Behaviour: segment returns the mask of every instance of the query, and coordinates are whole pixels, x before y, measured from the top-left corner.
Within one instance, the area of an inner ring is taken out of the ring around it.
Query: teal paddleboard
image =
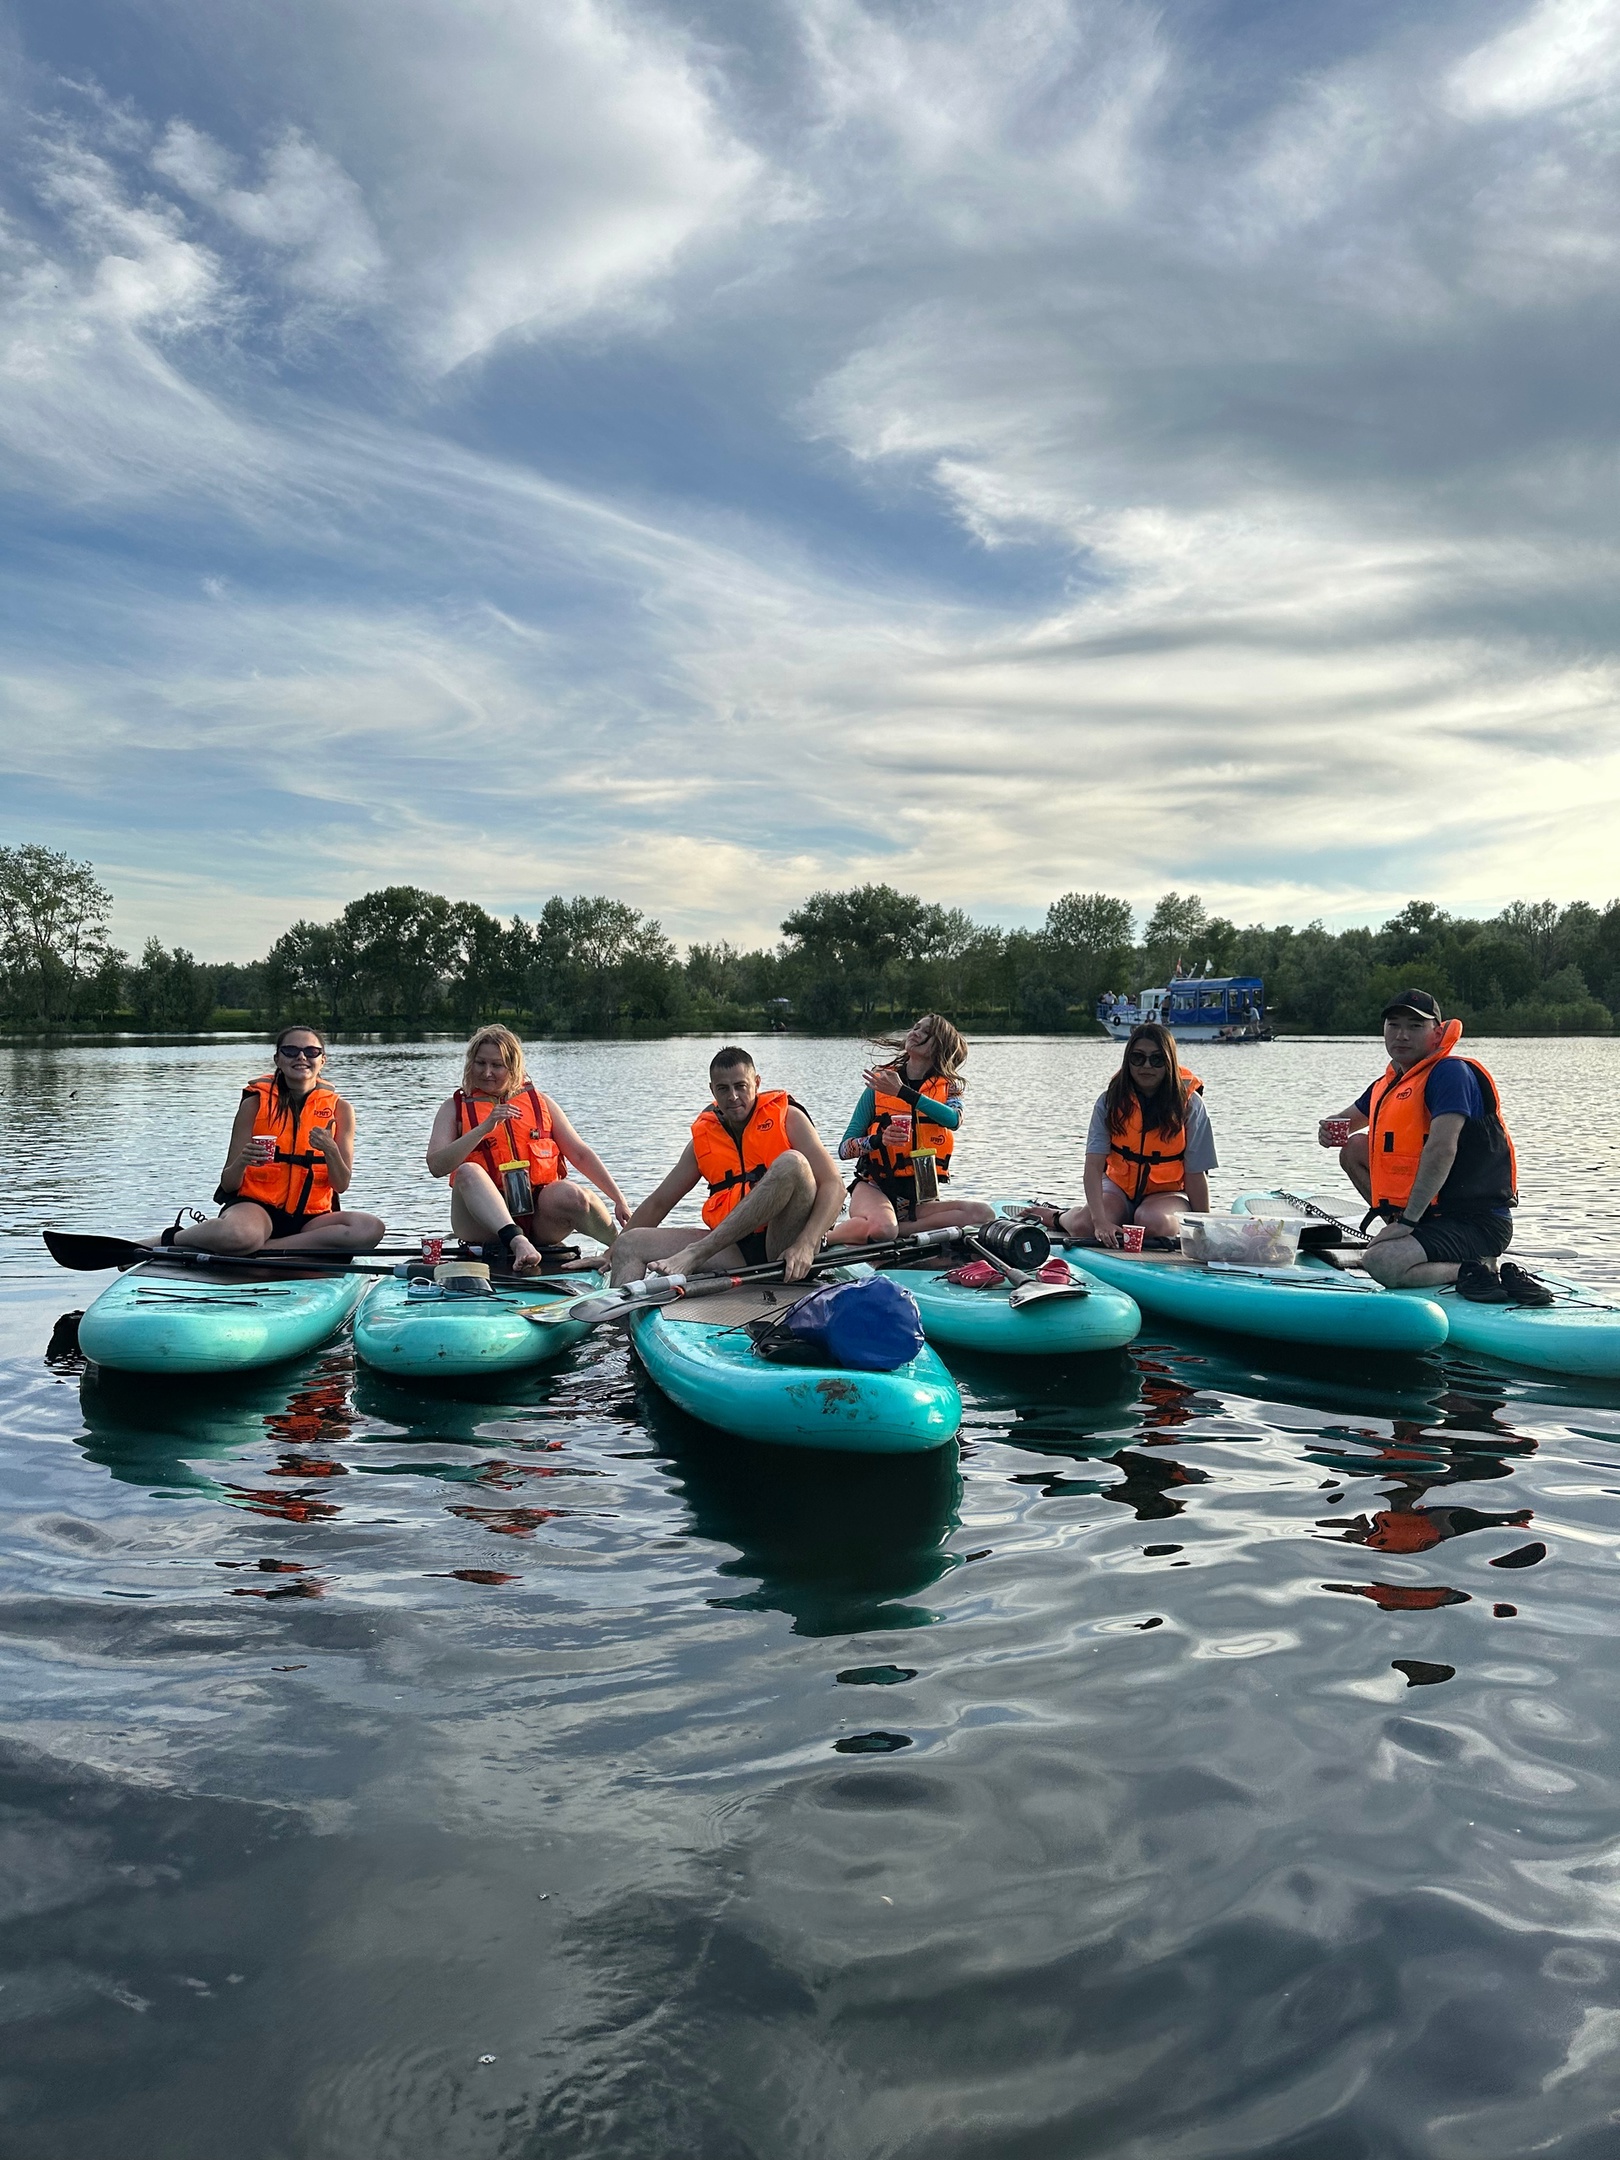
[[[1569,1377],[1620,1379],[1620,1303],[1574,1281],[1532,1270],[1554,1295],[1551,1307],[1483,1304],[1459,1297],[1452,1287],[1390,1292],[1391,1297],[1437,1303],[1447,1321],[1451,1348]],[[1275,1210],[1281,1203],[1279,1194],[1250,1193],[1233,1202],[1234,1212],[1255,1213]],[[1326,1264],[1306,1258],[1301,1264],[1327,1273]]]
[[[445,1293],[438,1284],[411,1285],[397,1276],[381,1281],[358,1315],[355,1326],[355,1346],[362,1361],[393,1378],[447,1379],[521,1370],[553,1361],[589,1331],[583,1323],[543,1324],[534,1317],[604,1286],[601,1273],[583,1273],[565,1278],[543,1278],[518,1287],[500,1287],[487,1297]]]
[[[1083,1297],[1040,1298],[1016,1307],[1011,1304],[1011,1286],[1003,1282],[979,1290],[949,1282],[947,1272],[893,1270],[891,1276],[915,1298],[929,1342],[972,1352],[1011,1356],[1065,1356],[1118,1349],[1133,1340],[1141,1327],[1141,1312],[1131,1297],[1071,1264],[1071,1278],[1088,1292]]]
[[[102,1367],[137,1373],[223,1374],[271,1364],[318,1348],[344,1326],[376,1277],[339,1271],[243,1276],[194,1264],[146,1263],[130,1269],[100,1293],[79,1321],[79,1346],[85,1356]]]
[[[1296,1265],[1253,1272],[1223,1269],[1176,1254],[1132,1254],[1088,1246],[1082,1250],[1085,1269],[1132,1296],[1145,1314],[1218,1332],[1335,1349],[1415,1354],[1436,1350],[1447,1338],[1447,1314],[1429,1296],[1385,1291],[1362,1276],[1343,1275],[1324,1265]]]
[[[760,1357],[735,1313],[705,1313],[704,1302],[686,1307],[642,1310],[629,1322],[636,1351],[657,1388],[691,1416],[740,1437],[789,1447],[890,1454],[927,1451],[950,1441],[959,1428],[963,1406],[953,1378],[927,1346],[909,1364],[893,1372],[874,1373],[781,1364]]]

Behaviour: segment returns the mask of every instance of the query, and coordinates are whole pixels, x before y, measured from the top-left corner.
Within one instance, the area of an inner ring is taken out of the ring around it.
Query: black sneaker
[[[1554,1294],[1548,1286],[1515,1263],[1507,1262],[1501,1268],[1499,1277],[1502,1287],[1512,1302],[1525,1306],[1548,1307],[1555,1302]]]
[[[1514,1296],[1495,1270],[1481,1262],[1463,1262],[1459,1267],[1455,1285],[1458,1295],[1468,1301],[1489,1304],[1506,1304],[1515,1302]]]

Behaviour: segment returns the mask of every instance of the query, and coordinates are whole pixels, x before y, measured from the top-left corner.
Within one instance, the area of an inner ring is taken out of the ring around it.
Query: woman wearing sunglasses
[[[1174,1036],[1158,1023],[1144,1023],[1131,1031],[1120,1068],[1094,1106],[1086,1146],[1084,1173],[1085,1202],[1065,1210],[1045,1206],[1026,1211],[1050,1228],[1109,1247],[1118,1246],[1123,1225],[1139,1222],[1149,1238],[1175,1238],[1185,1212],[1209,1209],[1208,1172],[1218,1166],[1213,1137],[1198,1078],[1180,1066]]]
[[[352,1107],[323,1078],[327,1044],[319,1030],[301,1023],[284,1027],[276,1041],[272,1071],[250,1082],[243,1092],[215,1199],[222,1204],[219,1216],[164,1230],[157,1243],[246,1255],[274,1243],[278,1257],[313,1251],[346,1253],[372,1249],[385,1235],[385,1223],[374,1215],[344,1211],[339,1201],[352,1179],[355,1121]]]

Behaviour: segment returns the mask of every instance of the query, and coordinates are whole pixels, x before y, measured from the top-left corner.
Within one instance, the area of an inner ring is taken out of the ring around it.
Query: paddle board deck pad
[[[209,1273],[194,1266],[152,1262],[131,1268],[98,1295],[78,1324],[80,1351],[98,1366],[134,1373],[221,1374],[270,1365],[317,1349],[345,1326],[376,1277],[347,1272],[239,1274]]]
[[[584,1321],[541,1324],[534,1316],[604,1287],[601,1273],[584,1273],[566,1278],[543,1278],[519,1286],[501,1285],[490,1296],[447,1293],[435,1283],[414,1284],[393,1276],[380,1282],[354,1323],[356,1351],[364,1363],[394,1378],[450,1379],[521,1370],[553,1362],[590,1331]]]
[[[905,1268],[889,1272],[915,1298],[929,1342],[976,1353],[1021,1356],[1066,1356],[1119,1349],[1134,1339],[1141,1327],[1141,1313],[1133,1298],[1070,1263],[1071,1276],[1089,1293],[1085,1296],[1038,1299],[1017,1307],[1011,1305],[1012,1285],[1002,1282],[981,1289],[950,1283],[947,1273]]]
[[[628,1324],[636,1351],[656,1387],[691,1416],[740,1437],[789,1447],[883,1454],[925,1452],[951,1441],[959,1428],[963,1408],[955,1383],[935,1353],[926,1346],[912,1362],[892,1372],[879,1373],[779,1363],[758,1355],[746,1328],[750,1321],[782,1314],[796,1299],[780,1287],[760,1286],[636,1312]]]
[[[1620,1379],[1620,1302],[1571,1280],[1551,1275],[1538,1267],[1531,1270],[1555,1296],[1551,1307],[1482,1304],[1460,1297],[1452,1287],[1386,1293],[1400,1299],[1433,1301],[1446,1317],[1451,1348],[1568,1377]],[[1235,1212],[1258,1213],[1282,1206],[1277,1194],[1251,1192],[1233,1203]],[[1314,1261],[1302,1260],[1301,1266],[1317,1266]]]

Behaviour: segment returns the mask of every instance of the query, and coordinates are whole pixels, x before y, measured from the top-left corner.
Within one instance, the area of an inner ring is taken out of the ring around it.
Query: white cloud
[[[1500,114],[1523,117],[1572,102],[1612,97],[1620,80],[1620,21],[1611,0],[1541,0],[1516,24],[1471,52],[1454,70],[1447,86],[1458,110],[1470,116]]]
[[[358,187],[337,161],[291,128],[273,145],[264,161],[264,182],[258,190],[230,186],[232,160],[222,147],[183,121],[172,122],[151,156],[152,166],[195,200],[211,208],[241,232],[284,256],[283,274],[292,286],[323,302],[354,304],[368,293],[383,267],[382,250]]]

